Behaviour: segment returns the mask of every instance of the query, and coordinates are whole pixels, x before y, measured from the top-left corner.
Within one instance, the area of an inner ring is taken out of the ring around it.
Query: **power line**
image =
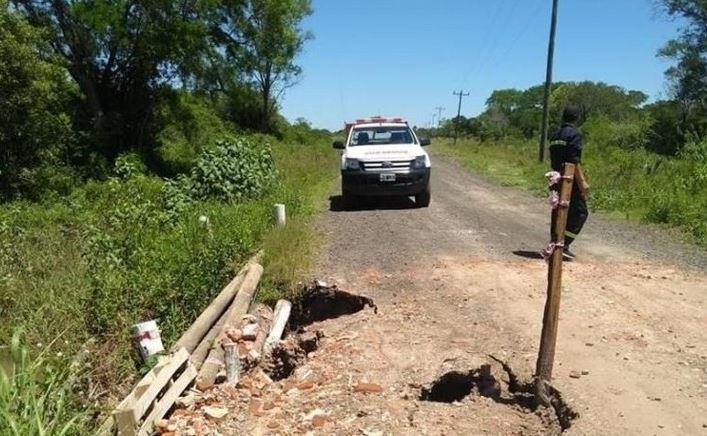
[[[489,49],[489,46],[492,41],[493,30],[498,27],[496,23],[505,4],[501,1],[497,1],[493,3],[495,7],[493,14],[490,14],[491,19],[487,21],[487,26],[483,31],[483,42],[479,45],[474,57],[475,59],[475,63],[467,68],[461,78],[460,87],[466,86],[465,85],[471,75],[475,75],[475,73],[478,68],[480,60]]]
[[[484,55],[478,60],[477,67],[473,77],[476,78],[483,78],[482,74],[490,62],[498,55],[501,46],[498,44],[503,38],[495,37],[488,46]],[[514,16],[514,13],[520,1],[516,1],[510,5],[510,9],[503,14],[508,18],[504,18],[504,22],[511,22]],[[490,32],[492,35],[496,34],[497,28]]]
[[[461,110],[462,98],[470,95],[470,92],[465,93],[463,92],[465,91],[461,90],[458,92],[454,91],[453,94],[454,95],[459,97],[458,108],[457,116],[455,120],[454,139],[454,143],[455,145],[457,141],[458,131],[458,126],[461,114]]]
[[[513,16],[521,0],[515,0],[510,4],[500,1],[497,3],[501,6],[497,9],[490,22],[491,24],[490,28],[486,33],[486,37],[474,67],[468,69],[465,73],[462,80],[463,82],[462,86],[465,86],[471,78],[481,77],[482,72],[493,57],[498,54],[499,50],[497,50],[498,44],[501,38],[493,37],[498,29],[504,26],[497,23],[503,14],[507,17],[503,19],[503,22],[509,22]],[[505,10],[504,5],[510,5],[509,9]]]
[[[544,0],[539,0],[535,8],[527,17],[528,18],[524,24],[519,27],[519,31],[511,41],[511,42],[507,47],[505,51],[498,51],[501,55],[493,64],[488,66],[488,71],[491,71],[502,63],[503,61],[508,59],[508,56],[515,47],[518,42],[531,27],[532,29],[532,24],[540,11],[544,4]],[[482,70],[479,75],[481,79],[485,79],[489,76],[487,75],[480,74],[486,72]]]

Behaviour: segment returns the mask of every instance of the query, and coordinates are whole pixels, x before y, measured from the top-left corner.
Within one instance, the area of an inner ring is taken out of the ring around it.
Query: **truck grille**
[[[410,171],[412,160],[383,160],[379,161],[366,161],[362,162],[363,168],[366,172],[375,172],[398,173],[407,173]]]

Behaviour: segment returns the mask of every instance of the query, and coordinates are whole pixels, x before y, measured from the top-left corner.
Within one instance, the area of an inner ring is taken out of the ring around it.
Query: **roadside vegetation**
[[[590,207],[630,218],[677,227],[692,241],[707,247],[707,83],[704,79],[707,75],[707,7],[703,2],[692,0],[662,0],[664,11],[670,16],[683,18],[686,24],[678,38],[668,42],[658,54],[675,62],[666,72],[670,99],[648,103],[648,96],[637,90],[630,90],[600,82],[559,82],[552,85],[550,104],[551,112],[550,135],[559,127],[562,109],[570,102],[581,109],[585,147],[583,162],[591,187]],[[447,120],[438,127],[422,132],[439,138],[451,138],[457,132],[460,138],[456,146],[443,139],[434,146],[438,151],[458,158],[467,166],[505,184],[522,187],[540,193],[544,191],[543,175],[549,166],[549,152],[545,151],[545,162],[538,162],[538,147],[542,114],[543,85],[538,85],[524,90],[506,89],[494,91],[486,101],[486,110],[475,118],[460,117]]]
[[[145,319],[158,319],[166,345],[174,341],[228,281],[246,258],[265,245],[266,288],[260,298],[275,299],[294,290],[314,249],[315,237],[306,222],[322,203],[321,199],[336,175],[336,163],[329,148],[330,136],[313,136],[307,144],[290,144],[262,136],[225,138],[204,153],[187,176],[166,180],[147,173],[133,155],[117,159],[114,175],[104,181],[88,183],[72,190],[69,195],[37,202],[16,201],[0,207],[0,302],[2,309],[2,338],[21,331],[26,357],[42,355],[43,364],[29,363],[15,367],[31,370],[30,378],[46,369],[57,370],[55,383],[45,386],[58,392],[36,392],[52,402],[61,396],[66,406],[93,413],[122,396],[138,374],[131,348],[130,326]],[[279,202],[286,204],[289,222],[285,229],[274,229],[273,204]],[[87,354],[80,367],[70,369],[70,363],[80,355],[83,346]],[[87,415],[73,424],[90,426]],[[60,390],[62,380],[73,379],[72,385]],[[302,159],[301,151],[307,151],[307,159]],[[33,395],[26,400],[39,401]]]
[[[90,434],[145,368],[137,366],[131,346],[131,325],[149,319],[157,319],[166,346],[175,340],[231,278],[245,259],[265,246],[266,250],[263,300],[273,300],[295,290],[314,251],[315,237],[308,223],[336,176],[336,159],[330,148],[330,132],[314,129],[303,119],[291,124],[278,113],[278,99],[287,88],[295,84],[301,72],[294,59],[310,36],[299,24],[311,11],[309,0],[255,0],[232,2],[50,2],[0,0],[0,338],[0,420],[0,434]],[[288,215],[288,227],[275,230],[272,204],[285,203]]]
[[[592,210],[601,210],[622,218],[669,225],[680,229],[688,241],[707,247],[707,162],[699,156],[704,156],[706,144],[691,144],[680,157],[666,157],[644,150],[626,150],[616,147],[602,147],[598,142],[588,141],[583,159],[585,171],[591,185],[589,205]],[[538,141],[515,138],[482,141],[474,138],[464,138],[454,145],[451,139],[442,139],[435,142],[432,147],[439,154],[451,156],[468,168],[504,185],[517,187],[528,190],[538,195],[547,195],[547,187],[544,175],[548,170],[548,162],[537,162]],[[697,158],[691,157],[688,152],[698,154]]]

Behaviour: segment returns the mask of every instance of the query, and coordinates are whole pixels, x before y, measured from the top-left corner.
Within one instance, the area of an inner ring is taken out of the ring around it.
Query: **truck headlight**
[[[361,169],[361,165],[359,160],[358,159],[346,158],[345,161],[345,169],[348,170],[357,170]]]
[[[417,157],[413,160],[411,165],[412,169],[422,169],[426,167],[426,157],[423,155]]]

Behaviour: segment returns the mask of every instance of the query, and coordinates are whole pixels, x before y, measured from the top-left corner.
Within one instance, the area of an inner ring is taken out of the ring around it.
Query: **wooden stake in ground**
[[[240,375],[240,360],[237,355],[236,350],[237,343],[227,343],[223,345],[225,357],[226,377],[226,381],[229,385],[233,386],[238,382]]]
[[[547,385],[551,379],[555,353],[561,292],[561,284],[564,234],[566,225],[575,169],[575,164],[565,163],[563,169],[563,176],[560,183],[560,200],[557,208],[552,212],[556,217],[553,232],[552,243],[562,245],[556,246],[549,259],[547,296],[544,313],[542,331],[539,351],[536,368],[536,398],[545,405],[550,405],[550,397],[547,391]]]

